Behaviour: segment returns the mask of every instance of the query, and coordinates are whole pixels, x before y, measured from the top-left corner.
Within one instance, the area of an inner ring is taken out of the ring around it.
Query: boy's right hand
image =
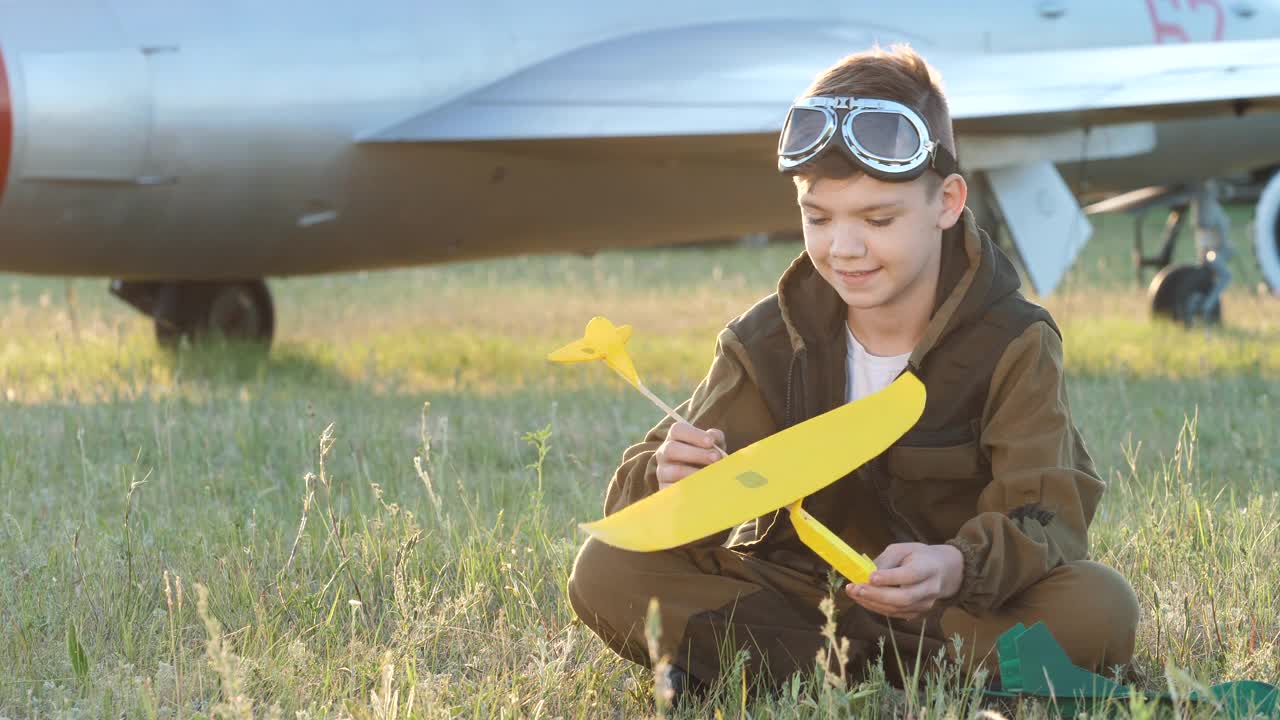
[[[724,433],[718,429],[702,431],[687,423],[680,422],[671,426],[665,441],[660,445],[655,454],[657,461],[657,477],[660,490],[683,479],[694,472],[726,456]]]

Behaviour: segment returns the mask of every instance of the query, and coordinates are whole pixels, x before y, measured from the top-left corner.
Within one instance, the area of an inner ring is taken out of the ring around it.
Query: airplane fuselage
[[[988,53],[1280,36],[1280,13],[1274,3],[1174,2],[1163,0],[861,4],[734,2],[608,4],[564,1],[556,9],[516,2],[449,4],[397,0],[310,2],[161,2],[154,0],[32,0],[0,3],[0,271],[181,280],[275,276],[377,268],[519,253],[667,243],[796,226],[794,203],[788,184],[773,172],[772,140],[721,138],[710,152],[698,136],[665,142],[659,156],[643,138],[579,142],[435,143],[363,144],[361,138],[569,50],[641,32],[724,23],[761,25],[799,20],[848,26],[850,52],[881,42],[908,41],[928,57],[930,50]],[[1089,192],[1214,176],[1280,162],[1280,141],[1267,115],[1159,125],[1160,142],[1151,156],[1086,164]],[[1216,127],[1236,141],[1190,155],[1178,135]]]

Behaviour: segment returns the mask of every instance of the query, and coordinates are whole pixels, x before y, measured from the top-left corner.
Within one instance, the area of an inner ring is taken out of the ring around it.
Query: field
[[[572,615],[563,591],[584,520],[599,517],[604,487],[624,448],[660,418],[654,408],[600,366],[549,367],[544,353],[576,336],[594,313],[636,326],[631,352],[651,388],[674,403],[685,397],[705,371],[717,329],[770,290],[798,245],[719,247],[518,259],[390,272],[274,281],[280,334],[269,358],[234,347],[168,355],[154,348],[149,322],[107,296],[105,282],[0,276],[0,661],[0,718],[393,717],[636,717],[654,714],[651,675],[612,656]],[[1128,262],[1128,219],[1096,217],[1098,233],[1059,293],[1045,300],[1064,329],[1073,413],[1109,486],[1092,533],[1093,555],[1130,577],[1142,601],[1138,651],[1128,677],[1144,689],[1186,691],[1199,683],[1248,678],[1280,683],[1280,454],[1280,301],[1259,295],[1242,216],[1236,215],[1237,283],[1226,300],[1228,327],[1216,331],[1151,324]],[[975,702],[955,685],[921,682],[921,692],[903,693],[878,682],[841,690],[807,680],[774,697],[745,697],[736,678],[716,691],[696,716],[819,717],[833,713],[971,718]],[[1124,704],[1119,716],[1148,717],[1158,708]],[[1002,710],[1033,718],[1051,709],[1029,706]]]

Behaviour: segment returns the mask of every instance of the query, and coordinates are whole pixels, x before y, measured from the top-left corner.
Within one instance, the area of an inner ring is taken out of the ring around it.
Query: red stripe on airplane
[[[13,141],[13,129],[10,88],[2,50],[0,50],[0,206],[3,202],[4,192],[7,186]]]

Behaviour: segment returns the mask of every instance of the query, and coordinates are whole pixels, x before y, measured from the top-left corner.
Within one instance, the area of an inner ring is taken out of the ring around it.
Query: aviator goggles
[[[953,155],[931,136],[927,124],[919,114],[905,105],[891,100],[847,97],[813,96],[799,99],[790,108],[779,139],[778,150],[778,167],[781,172],[791,172],[823,153],[838,135],[841,139],[840,147],[859,169],[880,180],[892,182],[906,182],[915,179],[932,167],[942,178],[958,171]]]

